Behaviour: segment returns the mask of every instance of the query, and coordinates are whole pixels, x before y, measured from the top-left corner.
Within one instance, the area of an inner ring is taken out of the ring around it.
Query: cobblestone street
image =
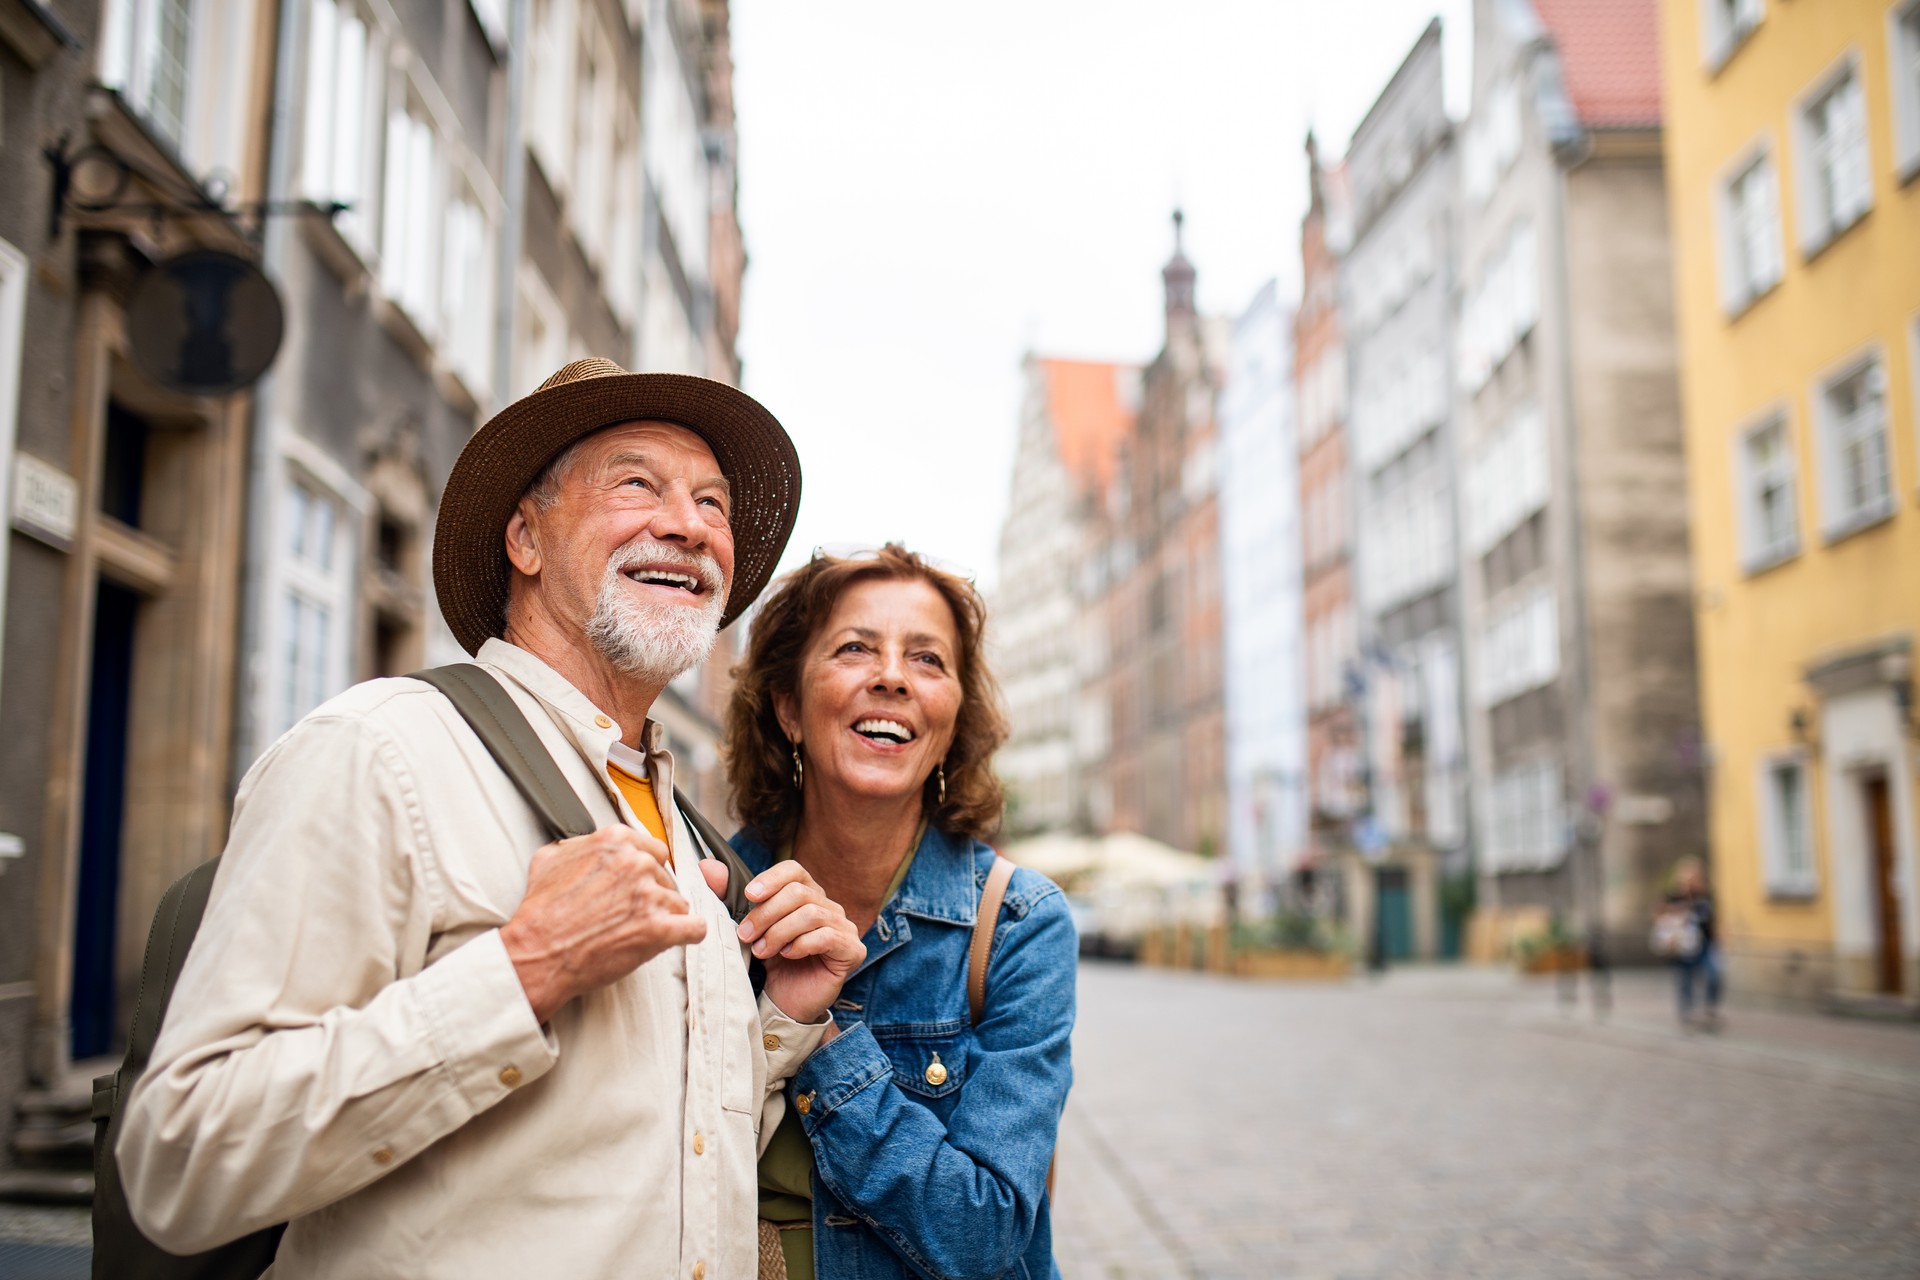
[[[1663,974],[1635,973],[1616,980],[1612,1013],[1600,1023],[1586,1002],[1561,1006],[1554,985],[1492,971],[1411,970],[1343,985],[1263,984],[1185,973],[1090,964],[1082,970],[1075,1083],[1062,1132],[1056,1219],[1056,1252],[1068,1280],[1108,1277],[1912,1277],[1920,1274],[1920,1028],[1733,1009],[1721,1034],[1683,1033],[1673,1021]]]

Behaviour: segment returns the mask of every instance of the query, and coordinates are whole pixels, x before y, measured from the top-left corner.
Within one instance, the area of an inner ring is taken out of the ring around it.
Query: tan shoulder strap
[[[996,854],[983,889],[971,938],[969,953],[967,988],[971,1024],[978,1026],[984,1010],[986,978],[996,926],[1006,890],[1015,865]]]

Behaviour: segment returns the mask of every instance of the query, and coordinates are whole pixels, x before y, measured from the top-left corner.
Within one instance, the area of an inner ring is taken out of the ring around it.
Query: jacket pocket
[[[891,1063],[895,1083],[903,1090],[923,1098],[941,1098],[957,1092],[965,1082],[971,1034],[965,1023],[955,1021],[941,1024],[902,1024],[890,1026],[869,1026],[875,1039]]]

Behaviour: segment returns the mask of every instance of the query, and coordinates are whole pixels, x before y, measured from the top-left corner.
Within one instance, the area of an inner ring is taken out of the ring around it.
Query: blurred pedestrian
[[[157,1245],[190,1253],[284,1222],[273,1277],[737,1277],[753,1273],[758,1138],[780,1116],[782,1082],[828,1034],[827,1008],[864,952],[850,923],[798,867],[760,914],[788,945],[768,962],[758,1005],[726,905],[721,859],[702,859],[651,707],[669,681],[707,658],[718,630],[757,596],[781,554],[798,502],[798,462],[780,424],[744,393],[700,378],[629,374],[604,359],[574,362],[483,426],[461,454],[442,494],[434,547],[440,612],[477,664],[463,680],[495,680],[600,829],[549,844],[541,819],[445,695],[420,679],[379,679],[352,688],[305,716],[247,774],[208,908],[150,1062],[129,1103],[118,1153],[135,1221]]]
[[[819,554],[780,582],[757,616],[728,715],[728,773],[744,826],[734,845],[764,883],[801,865],[862,929],[869,958],[832,1008],[837,1031],[788,1084],[794,1105],[761,1159],[762,1277],[1058,1276],[1052,1256],[1048,1172],[1071,1075],[1069,1041],[1074,1018],[1076,937],[1065,895],[1044,876],[1000,862],[985,840],[1001,823],[1003,799],[990,759],[1008,731],[983,651],[984,605],[969,581],[895,545],[848,556]],[[1005,888],[1003,905],[981,918],[989,950],[982,987],[970,991],[970,944],[994,884]],[[798,925],[768,927],[755,911],[742,926],[758,954],[775,954]]]
[[[1717,1031],[1720,1024],[1719,1006],[1722,994],[1722,962],[1717,940],[1715,906],[1707,881],[1704,863],[1697,857],[1682,858],[1673,871],[1668,897],[1656,916],[1651,940],[1653,951],[1668,958],[1675,969],[1679,1019],[1683,1025]],[[1695,1018],[1696,986],[1703,987],[1704,1009]]]

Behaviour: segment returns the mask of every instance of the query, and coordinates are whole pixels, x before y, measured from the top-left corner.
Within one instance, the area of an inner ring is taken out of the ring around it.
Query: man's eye
[[[929,652],[918,655],[920,661],[940,669],[945,669],[944,659],[938,654]]]
[[[859,642],[847,642],[838,648],[836,653],[840,654],[855,653],[860,653],[865,651],[865,646]]]
[[[702,503],[724,514],[726,509],[725,504],[720,498],[710,496],[700,499]]]

